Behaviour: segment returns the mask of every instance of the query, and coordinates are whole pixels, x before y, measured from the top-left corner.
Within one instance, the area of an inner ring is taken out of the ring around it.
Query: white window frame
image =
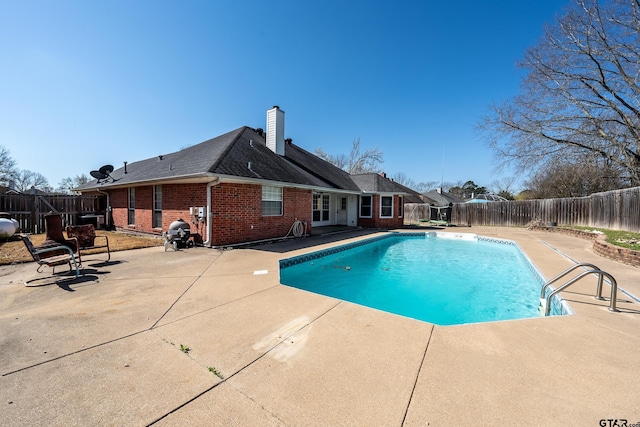
[[[262,185],[262,216],[283,216],[283,187],[266,185]],[[274,207],[279,207],[279,212],[275,213]]]
[[[152,228],[162,228],[162,185],[153,185],[153,193]]]
[[[330,221],[331,215],[331,198],[330,194],[322,193],[313,193],[312,198],[312,219],[313,223],[326,223]]]
[[[129,187],[128,190],[128,216],[127,220],[129,225],[135,225],[135,187]]]
[[[380,218],[393,218],[394,210],[394,198],[392,194],[391,196],[385,195],[387,196],[381,195],[380,198],[380,205],[379,212]],[[390,208],[390,211],[388,215],[383,215],[383,208]],[[391,205],[384,205],[383,202],[386,199],[391,199]]]
[[[402,218],[404,213],[404,200],[403,196],[398,196],[398,218]]]
[[[360,197],[359,204],[359,208],[358,213],[360,218],[372,218],[373,214],[373,195],[361,195]],[[369,206],[368,204],[369,209],[370,213],[367,217],[367,215],[362,215],[363,199],[365,198],[369,198],[370,202]]]

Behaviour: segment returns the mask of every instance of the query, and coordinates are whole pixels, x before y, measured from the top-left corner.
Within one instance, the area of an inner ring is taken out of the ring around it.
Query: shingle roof
[[[376,173],[363,174],[351,175],[351,177],[361,190],[367,192],[405,193],[405,190],[397,183]]]
[[[264,134],[246,126],[211,139],[175,152],[127,164],[126,171],[124,166],[110,173],[114,181],[98,183],[97,178],[77,188],[81,191],[127,186],[143,183],[155,182],[160,183],[172,180],[218,176],[270,181],[304,186],[356,192],[364,191],[375,192],[405,193],[404,189],[392,181],[377,174],[352,175],[301,148],[288,140],[285,146],[285,155],[281,156],[270,150],[266,145]]]
[[[407,195],[404,199],[405,203],[423,203],[423,200],[419,192],[416,191],[397,182],[394,183],[400,188],[404,190]]]
[[[438,206],[445,206],[451,203],[462,203],[465,201],[452,194],[445,192],[440,193],[435,190],[433,190],[423,195],[427,200],[424,202],[428,203],[432,203]]]
[[[341,169],[317,156],[312,154],[291,142],[285,143],[285,157],[296,165],[302,168],[315,176],[320,178],[334,188],[356,191],[360,190],[353,180],[351,175]]]
[[[257,133],[254,129],[245,127],[242,132],[238,135],[228,149],[209,171],[214,174],[256,179],[310,186],[329,187],[328,183],[290,162],[286,158],[276,154],[266,146],[265,138]]]
[[[292,144],[286,146],[286,156],[280,156],[272,152],[266,145],[264,135],[249,127],[245,126],[214,138],[172,153],[130,163],[125,167],[118,168],[112,172],[113,182],[98,183],[96,179],[80,186],[78,190],[106,189],[110,187],[130,185],[145,182],[160,182],[168,180],[221,175],[310,186],[349,190],[358,190],[347,173]]]

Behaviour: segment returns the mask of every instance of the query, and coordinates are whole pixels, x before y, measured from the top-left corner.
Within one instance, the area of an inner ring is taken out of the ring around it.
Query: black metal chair
[[[22,233],[20,236],[30,254],[38,266],[37,270],[40,274],[43,267],[51,267],[53,270],[53,274],[55,274],[55,267],[58,266],[67,264],[69,267],[69,271],[73,271],[75,268],[75,278],[79,277],[79,264],[72,249],[67,246],[58,244],[49,244],[38,247],[35,247],[29,236]],[[30,283],[37,279],[24,282],[26,286],[30,286]]]

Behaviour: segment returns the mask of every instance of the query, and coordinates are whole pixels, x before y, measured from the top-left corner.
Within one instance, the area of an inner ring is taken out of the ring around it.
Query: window
[[[152,227],[157,228],[162,228],[162,185],[154,185],[153,202],[153,210]]]
[[[330,196],[327,194],[313,194],[312,217],[312,221],[328,221],[330,216]]]
[[[403,209],[404,207],[403,196],[399,196],[398,199],[398,217],[401,218],[403,217]]]
[[[283,214],[283,194],[282,187],[279,187],[263,185],[262,190],[262,212],[263,216],[277,216]]]
[[[327,221],[329,220],[330,210],[329,212],[330,206],[330,196],[326,194],[322,196],[322,219],[323,221]]]
[[[320,203],[320,195],[318,194],[313,194],[312,199],[312,220],[315,221],[320,221],[321,216]]]
[[[360,217],[365,217],[370,218],[372,215],[372,196],[361,196],[360,199]]]
[[[381,196],[380,215],[381,218],[386,218],[393,217],[393,196]]]
[[[130,225],[134,225],[135,223],[135,188],[129,188],[128,191],[128,224]]]

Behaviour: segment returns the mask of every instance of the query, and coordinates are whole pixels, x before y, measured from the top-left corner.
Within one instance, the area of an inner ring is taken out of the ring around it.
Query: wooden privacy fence
[[[61,214],[63,218],[63,226],[82,224],[82,215],[104,215],[106,210],[106,197],[98,195],[87,196],[69,195],[26,195],[0,194],[0,211],[8,213],[21,224],[19,232],[28,233],[45,233],[45,225],[44,216],[52,211]]]
[[[453,204],[452,223],[459,225],[515,226],[523,227],[534,221],[539,221],[544,224],[553,223],[561,225],[599,227],[608,229],[640,232],[640,187],[624,189],[592,194],[587,197],[532,200],[479,203],[473,203]],[[405,204],[406,223],[417,224],[420,219],[429,219],[429,205],[421,204]]]

